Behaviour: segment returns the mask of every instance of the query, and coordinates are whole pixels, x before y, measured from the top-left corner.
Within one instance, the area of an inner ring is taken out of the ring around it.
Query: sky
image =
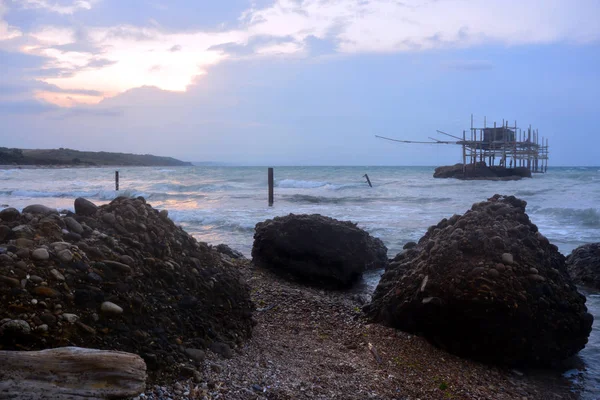
[[[0,0],[0,146],[27,148],[71,148],[80,150],[125,152],[171,156],[189,161],[209,161],[248,165],[436,165],[460,162],[462,154],[458,145],[404,144],[377,139],[375,135],[407,140],[447,139],[438,130],[461,136],[473,116],[476,126],[506,120],[525,128],[530,125],[550,142],[550,166],[597,166],[600,77],[600,0],[95,0]]]

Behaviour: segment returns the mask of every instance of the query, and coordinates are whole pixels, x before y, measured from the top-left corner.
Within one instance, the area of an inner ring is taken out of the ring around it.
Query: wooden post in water
[[[367,173],[366,175],[365,173],[364,177],[366,178],[367,182],[368,183],[371,188],[372,186],[371,182],[370,180]]]
[[[119,170],[115,171],[115,190],[118,191],[119,189],[119,171],[117,171]]]
[[[274,177],[273,168],[268,168],[268,200],[269,206],[273,206],[274,200]]]
[[[462,148],[463,170],[463,177],[466,177],[466,132],[467,131],[463,130],[463,139]]]

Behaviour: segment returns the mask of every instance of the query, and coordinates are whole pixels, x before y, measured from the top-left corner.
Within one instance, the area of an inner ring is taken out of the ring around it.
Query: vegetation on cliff
[[[0,165],[62,165],[85,166],[191,166],[191,163],[182,161],[171,157],[156,156],[147,154],[143,155],[126,153],[101,152],[81,151],[63,148],[55,149],[24,149],[0,147]]]

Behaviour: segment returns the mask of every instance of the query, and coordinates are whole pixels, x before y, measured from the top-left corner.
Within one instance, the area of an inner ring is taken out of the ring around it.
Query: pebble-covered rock
[[[600,289],[600,243],[591,243],[580,246],[573,250],[566,260],[568,271],[575,283],[592,288]]]
[[[364,310],[372,320],[410,332],[420,333],[437,345],[453,353],[487,362],[514,365],[522,364],[547,366],[571,356],[584,348],[591,330],[593,318],[587,311],[584,296],[580,294],[568,275],[564,256],[540,233],[525,212],[526,202],[511,196],[495,195],[487,201],[475,204],[462,216],[456,215],[429,228],[416,247],[398,255],[384,273],[371,302]]]
[[[226,262],[216,250],[196,240],[140,198],[119,197],[108,204],[99,207],[84,199],[76,199],[76,213],[5,213],[0,225],[11,230],[0,243],[0,319],[2,325],[11,321],[25,321],[8,325],[0,336],[0,348],[36,350],[67,345],[132,352],[141,355],[148,364],[150,377],[178,376],[181,364],[189,364],[191,356],[185,349],[196,349],[195,358],[199,360],[202,352],[214,343],[221,343],[232,351],[251,335],[252,327],[252,304],[248,287],[240,278],[240,272],[231,261]],[[28,335],[15,335],[12,326],[25,328],[25,322],[30,329]]]

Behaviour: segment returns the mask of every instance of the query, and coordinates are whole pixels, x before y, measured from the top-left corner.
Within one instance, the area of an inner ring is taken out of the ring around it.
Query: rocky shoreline
[[[372,399],[380,400],[403,399],[578,399],[559,371],[539,371],[496,367],[460,358],[437,348],[420,337],[372,323],[362,317],[361,309],[364,299],[349,292],[327,291],[284,280],[272,272],[256,267],[248,260],[234,260],[251,289],[252,299],[257,308],[253,315],[256,322],[252,338],[235,350],[232,358],[228,359],[209,351],[200,369],[200,379],[183,379],[150,386],[144,395],[135,399],[261,399],[341,399],[357,400]]]
[[[279,217],[257,225],[253,254],[260,262],[247,259],[225,245],[213,246],[198,242],[169,219],[167,210],[154,210],[143,198],[118,198],[100,207],[80,197],[75,202],[75,213],[32,204],[21,211],[9,207],[0,211],[0,350],[31,350],[67,346],[75,346],[132,352],[142,356],[148,367],[147,391],[135,399],[515,399],[576,399],[577,395],[557,370],[535,371],[512,366],[495,366],[459,357],[450,352],[473,358],[469,352],[455,351],[423,329],[416,329],[423,337],[376,323],[395,326],[387,309],[404,311],[393,302],[427,304],[409,310],[413,319],[419,313],[446,303],[442,274],[429,280],[423,273],[428,262],[439,272],[448,268],[436,262],[464,254],[468,257],[458,263],[471,272],[460,282],[483,282],[488,286],[503,273],[513,282],[513,275],[525,285],[515,300],[523,310],[555,304],[554,294],[564,289],[569,302],[558,302],[561,319],[581,318],[581,335],[574,339],[562,338],[554,347],[551,336],[545,333],[542,349],[556,347],[558,359],[580,347],[589,324],[581,298],[576,296],[562,259],[524,214],[525,203],[510,197],[497,196],[474,206],[464,217],[455,216],[430,228],[425,236],[392,261],[372,303],[369,294],[348,290],[368,265],[378,269],[386,265],[384,244],[351,224],[316,215]],[[465,237],[465,226],[481,223],[504,233],[496,236],[473,230],[475,236]],[[462,296],[473,304],[489,302],[491,293]],[[397,296],[414,286],[419,294],[408,302]],[[541,300],[533,296],[550,282],[551,292],[541,292]],[[534,336],[539,329],[532,326],[523,333]],[[355,266],[356,250],[363,258]],[[490,343],[482,342],[477,345],[489,350]],[[340,284],[332,290],[331,277]],[[399,289],[386,291],[399,283]],[[279,269],[291,266],[284,274]]]

